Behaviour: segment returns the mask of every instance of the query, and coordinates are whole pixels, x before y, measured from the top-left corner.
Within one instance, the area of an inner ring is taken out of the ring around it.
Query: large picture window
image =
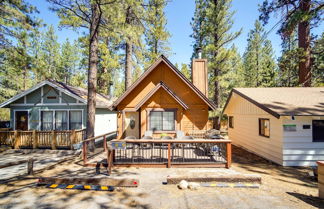
[[[312,122],[313,138],[313,142],[324,142],[324,120],[313,120]]]
[[[70,128],[71,130],[76,129],[82,129],[82,111],[70,111]]]
[[[266,137],[270,137],[270,120],[268,119],[259,119],[259,135],[262,136]]]
[[[41,114],[41,130],[47,131],[52,130],[53,130],[53,111],[42,111]]]
[[[40,111],[41,130],[47,131],[54,130],[67,130],[82,129],[82,111],[80,110],[69,110],[71,111],[65,110],[55,110],[49,111],[45,110],[47,111]]]
[[[151,111],[149,115],[150,126],[150,130],[157,131],[174,131],[175,129],[175,111]]]
[[[68,128],[67,111],[55,111],[55,130],[67,130]]]

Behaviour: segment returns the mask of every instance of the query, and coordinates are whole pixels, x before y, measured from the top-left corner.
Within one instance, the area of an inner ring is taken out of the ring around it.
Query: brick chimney
[[[198,59],[193,59],[192,64],[192,82],[204,95],[208,97],[208,76],[207,59],[202,59],[201,56],[201,50],[199,49],[197,49],[198,53]]]

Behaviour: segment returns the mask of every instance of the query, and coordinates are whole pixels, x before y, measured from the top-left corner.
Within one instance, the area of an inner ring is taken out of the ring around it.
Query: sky
[[[190,36],[192,32],[190,24],[192,18],[194,14],[195,5],[194,0],[172,0],[165,9],[166,16],[168,21],[167,26],[167,30],[171,33],[171,37],[169,41],[172,51],[172,55],[169,57],[171,62],[180,64],[183,63],[189,64],[193,48],[192,49],[193,40]],[[229,45],[235,44],[242,56],[247,46],[247,35],[250,30],[253,29],[255,21],[259,18],[258,4],[262,4],[263,0],[233,0],[232,10],[236,12],[233,18],[234,23],[232,30],[233,32],[238,31],[242,28],[242,34]],[[29,0],[29,2],[37,7],[40,12],[38,15],[47,24],[53,24],[57,31],[59,41],[62,42],[68,38],[71,40],[75,40],[81,34],[69,29],[59,29],[59,19],[56,14],[48,10],[49,4],[44,0]],[[271,29],[279,20],[279,18],[272,16],[269,23],[265,27],[265,31],[269,31],[268,38],[271,41],[276,57],[279,57],[281,52],[281,41],[280,36],[276,33],[278,28],[271,31]],[[319,34],[324,31],[322,26],[313,31],[315,34]]]

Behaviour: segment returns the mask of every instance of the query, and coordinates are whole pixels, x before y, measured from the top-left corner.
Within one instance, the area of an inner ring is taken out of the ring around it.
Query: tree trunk
[[[132,47],[133,47],[129,36],[127,41],[126,39],[126,43],[125,54],[126,54],[125,61],[125,90],[126,90],[130,87],[131,83],[131,79],[132,63]],[[126,15],[126,19],[125,23],[128,25],[131,25],[132,23],[132,9],[130,6],[127,8]]]
[[[302,61],[299,62],[299,84],[306,87],[310,87],[311,85],[311,65],[310,44],[310,25],[309,21],[303,21],[298,24],[298,46],[304,50],[305,56],[304,56]],[[310,0],[300,0],[300,10],[304,12],[308,12],[310,9]]]
[[[97,76],[98,54],[98,36],[100,20],[101,16],[100,12],[99,5],[95,3],[92,3],[91,6],[92,13],[90,25],[90,35],[89,60],[88,83],[88,87],[87,110],[87,119],[86,138],[90,138],[94,136],[95,115],[96,105],[96,96]]]
[[[129,40],[128,42],[127,40],[126,45],[126,53],[125,70],[125,90],[126,90],[130,87],[132,82],[131,78],[132,66],[132,45]]]

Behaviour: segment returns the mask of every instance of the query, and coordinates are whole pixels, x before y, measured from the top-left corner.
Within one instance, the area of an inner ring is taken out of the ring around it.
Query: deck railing
[[[82,153],[83,165],[85,166],[89,166],[88,161],[91,157],[92,158],[101,153],[106,152],[108,151],[107,144],[107,142],[115,138],[117,134],[117,131],[113,131],[98,136],[83,140],[82,143]],[[107,158],[103,159],[104,160]]]
[[[73,149],[73,145],[81,142],[85,137],[85,128],[80,130],[76,130],[56,131],[35,131],[37,130],[29,131],[0,131],[0,145],[7,145],[12,147],[16,149],[23,148],[52,148],[50,149],[64,148]]]
[[[231,140],[225,140],[197,139],[189,140],[160,140],[162,139],[152,140],[139,139],[129,140],[114,140],[110,141],[115,144],[118,143],[125,143],[124,146],[110,146],[108,151],[107,158],[108,166],[111,170],[111,166],[124,166],[159,167],[224,167],[229,168],[231,165]]]

